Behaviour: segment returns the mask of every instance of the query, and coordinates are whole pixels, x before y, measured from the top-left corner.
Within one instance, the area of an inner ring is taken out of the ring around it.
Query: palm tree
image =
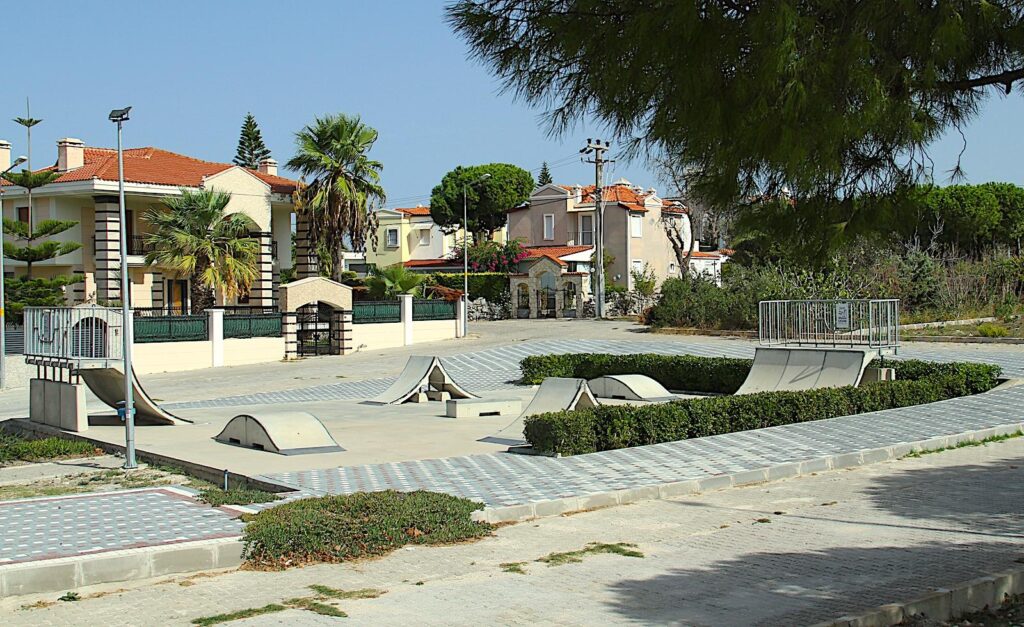
[[[146,256],[146,262],[190,277],[191,313],[199,313],[215,305],[215,289],[222,290],[227,297],[246,293],[259,276],[259,242],[249,234],[259,229],[256,223],[247,215],[240,213],[227,214],[225,210],[230,198],[230,194],[212,190],[182,188],[180,197],[172,197],[164,200],[165,208],[149,210],[145,219],[154,227],[154,231],[146,237],[146,243],[153,248]]]
[[[303,209],[309,221],[309,234],[313,248],[321,248],[329,251],[332,278],[339,281],[342,272],[341,253],[346,243],[356,250],[363,250],[365,243],[366,218],[371,206],[384,202],[386,195],[380,183],[381,163],[366,156],[378,137],[377,131],[361,122],[360,117],[338,114],[315,118],[315,122],[296,133],[296,154],[289,160],[287,167],[298,172],[308,183],[303,189]]]
[[[371,297],[379,299],[392,299],[401,294],[415,293],[425,279],[424,275],[413,272],[404,267],[400,262],[381,269],[373,268],[370,276],[365,279],[365,284]]]

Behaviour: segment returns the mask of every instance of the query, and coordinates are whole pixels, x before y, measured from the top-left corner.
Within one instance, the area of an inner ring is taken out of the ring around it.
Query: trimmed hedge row
[[[602,406],[592,409],[543,414],[526,418],[524,434],[535,450],[543,452],[572,455],[700,437],[922,404],[988,391],[994,387],[1001,372],[999,366],[971,363],[940,363],[906,360],[888,363],[897,369],[897,381],[862,386],[801,391],[767,392],[747,395],[687,399],[663,404]],[[562,370],[556,376],[579,376],[597,363],[616,363],[615,356],[600,356],[609,360],[582,359],[572,375]],[[679,360],[683,364],[710,358],[631,355],[626,358],[648,357],[651,363]],[[663,376],[657,379],[668,387],[678,389],[700,389],[695,385],[680,385],[680,380]],[[695,381],[712,388],[713,381],[690,378],[683,381]]]
[[[538,384],[548,377],[566,377],[592,379],[601,376],[619,374],[642,374],[650,377],[669,389],[682,390],[694,392],[731,394],[741,387],[750,369],[753,360],[721,357],[701,357],[686,355],[633,354],[625,355],[595,354],[558,354],[527,357],[521,361],[522,382],[528,384]]]

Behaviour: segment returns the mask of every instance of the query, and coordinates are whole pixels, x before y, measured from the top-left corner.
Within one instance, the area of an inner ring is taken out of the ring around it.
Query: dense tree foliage
[[[541,186],[549,184],[553,182],[553,180],[547,161],[543,162],[537,178],[537,185]]]
[[[511,164],[493,163],[474,166],[459,166],[445,175],[440,184],[434,187],[431,196],[431,215],[434,221],[447,231],[452,232],[462,226],[464,192],[468,209],[468,231],[482,239],[481,235],[489,236],[507,223],[507,211],[526,202],[535,185],[532,175],[528,171]],[[491,175],[487,179],[481,180],[485,175]]]
[[[245,118],[241,129],[235,158],[232,160],[235,165],[255,170],[264,159],[270,157],[271,153],[263,141],[261,132],[253,115],[249,112]]]
[[[715,207],[787,195],[799,202],[781,205],[768,215],[797,214],[787,219],[821,256],[834,244],[893,216],[908,198],[901,193],[933,176],[926,148],[942,133],[965,126],[990,92],[1008,93],[1024,76],[1024,4],[1018,0],[923,2],[916,0],[865,0],[854,2],[777,0],[768,2],[720,0],[459,0],[447,8],[448,21],[469,43],[472,52],[524,100],[548,108],[551,129],[561,132],[585,117],[604,123],[622,140],[634,140],[631,147],[668,157],[687,173],[689,195]]]

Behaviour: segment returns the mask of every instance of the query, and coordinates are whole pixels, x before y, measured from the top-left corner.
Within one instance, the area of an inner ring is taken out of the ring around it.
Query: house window
[[[389,247],[394,248],[398,247],[399,243],[399,232],[397,228],[388,228],[386,231],[386,246]]]
[[[429,246],[431,237],[430,230],[428,229],[421,229],[419,232],[419,246]]]
[[[630,229],[631,237],[638,238],[642,237],[643,216],[639,214],[630,214]]]
[[[544,214],[543,219],[543,240],[554,240],[554,228],[555,218],[554,214]]]
[[[17,207],[17,221],[28,224],[29,220],[29,209],[26,205],[25,207]]]
[[[641,259],[635,259],[631,261],[632,265],[632,272],[638,274],[643,274],[644,270],[644,261]]]
[[[578,240],[575,244],[579,245],[593,245],[594,230],[593,225],[594,216],[590,215],[580,215],[580,231]]]
[[[677,269],[677,265],[674,263],[670,263],[668,267],[669,276],[676,276]]]

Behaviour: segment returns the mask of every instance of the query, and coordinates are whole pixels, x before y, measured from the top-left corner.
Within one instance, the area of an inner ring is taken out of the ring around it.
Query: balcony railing
[[[128,240],[127,254],[131,256],[143,256],[154,249],[153,245],[146,242],[147,235],[134,235]],[[97,243],[95,235],[92,238],[92,243],[93,251],[97,250]]]
[[[586,231],[569,231],[567,238],[567,245],[574,246],[590,246],[594,245],[594,230],[588,230]]]

